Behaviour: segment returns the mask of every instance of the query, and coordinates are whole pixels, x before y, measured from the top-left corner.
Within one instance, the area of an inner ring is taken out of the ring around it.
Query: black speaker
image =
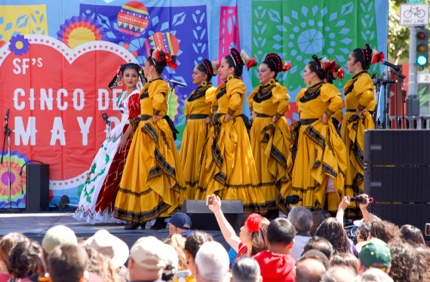
[[[430,151],[429,147],[430,135],[430,130],[366,130],[364,134],[365,138],[365,148],[364,161],[369,165],[409,165],[413,166],[426,165],[430,165]]]
[[[26,173],[26,212],[35,212],[44,211],[49,209],[49,164],[27,164]]]
[[[425,234],[425,224],[430,222],[430,217],[426,216],[430,214],[430,204],[370,204],[369,207],[369,211],[375,214],[383,219],[394,223],[400,227],[405,224],[410,224],[418,228],[422,231],[423,235]],[[430,239],[429,235],[426,240]]]
[[[428,186],[430,182],[430,166],[367,166],[365,169],[365,193],[372,196],[377,202],[418,202],[416,203],[430,202],[430,190]]]
[[[213,213],[206,205],[206,200],[186,200],[182,206],[181,211],[189,215],[192,221],[192,229],[205,230],[220,230],[219,226]],[[234,227],[238,215],[243,214],[243,205],[241,200],[222,200],[221,204],[221,208],[226,218],[230,224]]]

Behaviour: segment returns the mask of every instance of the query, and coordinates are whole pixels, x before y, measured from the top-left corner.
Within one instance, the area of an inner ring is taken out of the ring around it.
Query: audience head
[[[229,258],[227,252],[223,246],[219,243],[214,241],[210,241],[203,244],[198,251],[195,260],[195,277],[197,282],[219,282],[223,280],[225,276],[229,269]]]
[[[198,251],[201,246],[206,242],[214,241],[211,235],[205,232],[201,231],[196,231],[187,236],[185,243],[185,250],[186,260],[188,267],[191,271],[194,271],[195,265],[195,258]]]
[[[372,223],[368,222],[362,222],[362,223],[358,228],[356,232],[356,237],[357,243],[364,241],[366,241],[369,239]]]
[[[288,254],[293,246],[294,243],[295,229],[288,219],[282,218],[275,218],[269,225],[267,231],[267,239],[269,246],[269,250],[278,253]]]
[[[310,230],[312,226],[312,214],[308,209],[301,206],[296,206],[291,209],[291,210],[288,215],[288,220],[292,223],[295,228],[297,232],[302,232],[309,233]]]
[[[28,239],[27,237],[20,233],[12,232],[14,233],[9,233],[2,237],[0,241],[0,267],[2,268],[2,272],[8,272],[9,264],[9,255],[12,248],[19,242],[24,241]]]
[[[58,225],[49,229],[46,233],[42,241],[42,247],[47,256],[53,249],[58,246],[67,244],[70,245],[77,245],[78,241],[74,231],[67,227],[63,225]]]
[[[400,230],[401,239],[402,239],[413,245],[417,247],[420,246],[426,246],[424,238],[422,233],[420,229],[412,225],[406,224],[401,227]]]
[[[17,278],[25,278],[30,276],[36,273],[38,269],[38,265],[41,259],[42,252],[39,243],[24,236],[23,240],[18,241],[11,249],[9,255],[9,262],[8,271],[11,276]]]
[[[373,268],[365,271],[361,276],[357,276],[354,282],[394,282],[392,278],[386,273],[380,270],[380,269]]]
[[[425,281],[420,278],[425,270],[419,262],[420,257],[415,247],[406,242],[402,240],[394,240],[389,243],[389,249],[391,256],[391,266],[389,274],[395,281]]]
[[[309,250],[302,255],[296,262],[296,282],[320,282],[322,277],[326,271],[328,267],[328,259],[324,254],[317,250]]]
[[[178,254],[175,248],[169,244],[165,244],[163,249],[164,251],[166,262],[166,266],[164,270],[163,269],[162,280],[165,281],[173,281],[173,277],[174,277],[179,268],[179,259]],[[179,235],[177,234],[177,236],[181,236]]]
[[[354,281],[354,280],[357,275],[356,273],[355,273],[349,268],[341,266],[335,266],[330,268],[329,268],[325,274],[323,276],[321,282],[349,282]]]
[[[381,221],[376,221],[372,222],[370,233],[372,237],[377,238],[387,243],[387,244],[391,242],[392,240],[396,240],[400,238],[400,230],[397,225],[393,223],[388,221],[383,220]]]
[[[86,271],[89,261],[88,256],[84,248],[80,245],[74,245],[64,244],[56,247],[49,253],[48,258],[49,275],[52,282],[70,282],[83,281],[83,277],[85,277]]]
[[[267,249],[266,243],[267,229],[269,221],[260,215],[255,213],[251,213],[248,217],[245,222],[244,226],[241,227],[239,235],[240,240],[245,244],[251,244],[251,255],[255,255],[261,251]]]
[[[165,244],[172,246],[175,251],[176,251],[178,258],[178,266],[176,270],[183,270],[188,269],[187,264],[187,259],[185,253],[185,244],[186,238],[179,234],[173,234],[164,241]]]
[[[233,265],[231,271],[233,277],[231,282],[261,282],[262,278],[260,274],[260,267],[257,261],[246,255],[244,255],[237,259]]]
[[[106,230],[102,229],[97,231],[94,235],[87,239],[84,244],[90,246],[97,251],[110,259],[112,263],[114,268],[117,268],[125,264],[128,258],[129,254],[129,249],[126,243],[117,237],[113,235]]]
[[[362,242],[357,245],[357,250],[359,254],[359,274],[363,273],[366,269],[371,268],[378,268],[388,273],[390,271],[391,261],[391,255],[390,250],[387,244],[383,241],[377,238],[373,238],[369,241]]]
[[[346,267],[350,269],[354,272],[355,275],[358,275],[358,259],[351,253],[341,253],[334,255],[330,258],[329,265],[330,268],[335,266],[339,266]]]
[[[335,253],[342,253],[351,252],[351,245],[348,239],[346,232],[343,227],[341,223],[335,218],[331,217],[326,219],[321,223],[316,232],[316,235],[324,238],[328,240],[332,245]]]
[[[191,218],[185,213],[179,212],[177,212],[170,218],[169,223],[169,234],[171,235],[176,233],[180,233],[181,234],[190,231],[192,224]]]
[[[318,250],[324,254],[329,260],[331,256],[332,256],[334,252],[332,244],[326,239],[318,236],[314,236],[308,241],[304,247],[304,252],[306,252],[313,249]]]
[[[312,222],[313,222],[312,226],[310,230],[310,234],[311,236],[315,236],[316,231],[320,224],[327,218],[331,217],[330,213],[326,210],[324,209],[318,208],[311,212],[312,214]]]
[[[113,265],[110,259],[97,251],[89,245],[82,245],[86,252],[89,260],[86,269],[90,273],[92,273],[98,276],[104,281],[119,281],[120,279],[119,275],[116,268]]]
[[[165,244],[156,238],[152,236],[148,236],[146,237],[142,237],[136,241],[130,250],[129,264],[128,271],[129,280],[142,280],[161,279],[163,272],[167,265],[167,262]]]

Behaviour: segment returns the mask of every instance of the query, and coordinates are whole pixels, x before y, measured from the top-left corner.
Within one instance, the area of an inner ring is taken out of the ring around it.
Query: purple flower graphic
[[[20,56],[25,54],[29,51],[29,47],[30,43],[29,43],[28,39],[24,38],[24,36],[20,34],[17,35],[13,36],[12,36],[10,40],[10,43],[9,48],[11,52],[18,56]]]

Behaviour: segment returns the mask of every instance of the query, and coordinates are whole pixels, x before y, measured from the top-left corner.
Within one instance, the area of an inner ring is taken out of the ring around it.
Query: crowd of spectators
[[[102,228],[89,238],[78,238],[68,226],[58,225],[49,229],[40,244],[19,233],[9,233],[0,239],[0,282],[52,281],[57,282],[105,281],[110,282],[162,282],[166,281],[183,282],[223,282],[227,281],[242,282],[285,282],[289,281],[306,282],[395,281],[401,282],[430,281],[430,251],[424,240],[421,230],[411,225],[398,226],[366,212],[368,203],[360,205],[364,218],[356,222],[356,240],[352,240],[345,232],[343,215],[349,204],[349,198],[345,197],[340,204],[336,217],[332,217],[322,209],[312,211],[299,206],[292,208],[287,217],[279,217],[270,221],[256,214],[241,219],[239,234],[224,220],[219,199],[215,199],[214,206],[209,207],[215,214],[226,242],[232,247],[230,251],[203,231],[193,230],[190,217],[182,213],[175,214],[170,220],[168,238],[162,241],[152,236],[141,237],[130,248],[120,239]]]

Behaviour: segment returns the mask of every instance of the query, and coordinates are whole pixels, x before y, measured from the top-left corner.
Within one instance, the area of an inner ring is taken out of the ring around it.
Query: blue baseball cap
[[[184,229],[191,229],[192,223],[191,218],[185,213],[179,212],[177,213],[176,213],[170,218],[169,223],[174,225],[176,227]]]

